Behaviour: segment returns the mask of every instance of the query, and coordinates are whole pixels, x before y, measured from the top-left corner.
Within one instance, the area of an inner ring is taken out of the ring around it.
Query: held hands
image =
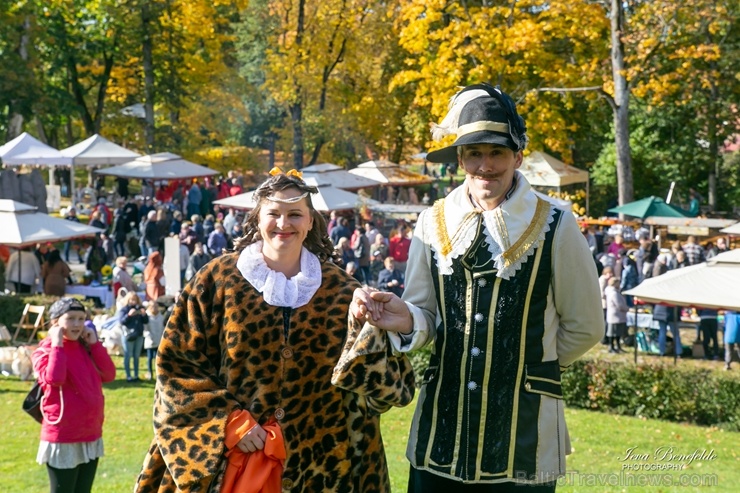
[[[406,303],[393,293],[376,291],[369,288],[358,288],[354,292],[350,310],[354,317],[361,321],[366,321],[379,328],[389,331],[410,334],[413,328],[413,320]]]
[[[256,425],[237,443],[237,447],[244,453],[251,453],[264,448],[267,435],[266,431],[258,424],[254,424]]]

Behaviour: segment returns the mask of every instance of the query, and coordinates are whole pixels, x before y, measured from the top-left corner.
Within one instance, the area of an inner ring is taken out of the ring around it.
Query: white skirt
[[[91,442],[65,443],[55,443],[41,440],[39,447],[36,460],[38,464],[46,464],[57,469],[72,469],[81,464],[87,463],[104,455],[103,437]]]

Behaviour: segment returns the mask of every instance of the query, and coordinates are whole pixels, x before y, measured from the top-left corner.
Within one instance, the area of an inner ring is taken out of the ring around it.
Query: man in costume
[[[365,317],[377,327],[388,330],[397,350],[410,351],[432,342],[435,348],[424,376],[406,455],[411,464],[408,492],[508,491],[553,492],[556,479],[565,473],[565,456],[569,451],[560,379],[561,371],[598,342],[604,332],[597,273],[592,256],[572,214],[560,210],[534,194],[519,171],[527,141],[525,125],[510,96],[487,84],[479,84],[462,89],[451,101],[449,114],[432,130],[436,139],[456,133],[454,144],[427,154],[429,162],[457,162],[467,175],[464,183],[420,215],[410,250],[403,301],[390,293],[356,290],[351,309],[356,316]]]

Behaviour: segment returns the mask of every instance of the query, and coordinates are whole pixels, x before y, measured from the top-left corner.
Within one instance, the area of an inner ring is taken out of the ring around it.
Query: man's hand
[[[413,320],[406,303],[393,293],[376,291],[369,288],[357,288],[354,293],[350,309],[352,313],[358,320],[368,322],[377,327],[389,331],[410,334],[413,328]]]
[[[242,452],[247,453],[255,452],[264,448],[267,435],[266,431],[257,423],[238,443],[237,446]]]

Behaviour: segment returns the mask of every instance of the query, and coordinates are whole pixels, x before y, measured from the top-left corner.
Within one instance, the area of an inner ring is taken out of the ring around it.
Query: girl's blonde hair
[[[133,291],[127,293],[124,298],[124,301],[126,305],[137,305],[141,304],[141,301],[137,293]],[[132,301],[136,301],[133,304]]]

